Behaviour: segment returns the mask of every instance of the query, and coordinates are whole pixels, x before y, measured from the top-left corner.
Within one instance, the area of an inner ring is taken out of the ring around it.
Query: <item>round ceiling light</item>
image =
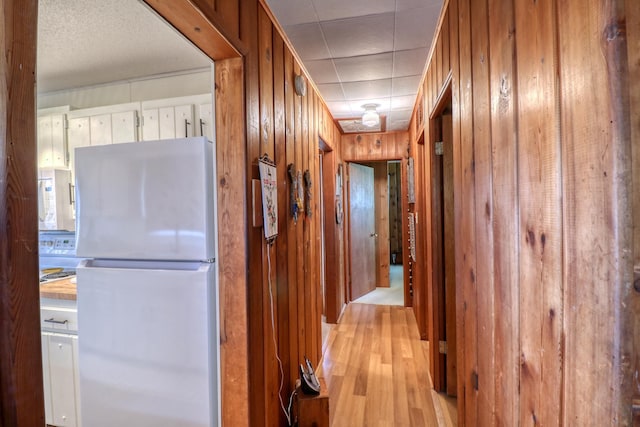
[[[362,125],[369,127],[374,127],[380,125],[380,118],[378,113],[376,110],[380,104],[370,103],[371,104],[366,104],[361,107],[365,109],[362,118]]]

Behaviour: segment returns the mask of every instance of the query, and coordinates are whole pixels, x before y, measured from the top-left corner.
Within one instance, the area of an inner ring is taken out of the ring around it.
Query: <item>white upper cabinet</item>
[[[141,103],[143,120],[142,127],[142,140],[148,141],[153,140],[179,138],[198,136],[206,135],[209,139],[213,140],[212,98],[211,94],[198,95],[145,101]]]
[[[94,146],[99,145],[113,144],[112,135],[112,118],[110,113],[106,114],[103,114],[90,116],[90,145]]]
[[[69,165],[72,175],[72,182],[74,182],[75,170],[75,147],[89,146],[91,143],[90,117],[69,118],[68,135]]]
[[[214,121],[213,104],[211,102],[207,103],[198,105],[199,109],[197,128],[197,136],[206,136],[210,141],[214,141],[214,128],[215,130]]]
[[[120,143],[137,141],[138,128],[137,111],[126,111],[124,112],[114,113],[111,115],[112,135],[112,143]]]
[[[66,118],[65,114],[52,114],[50,115],[43,115],[38,117],[37,126],[38,166],[41,168],[67,168],[67,149],[66,126]]]

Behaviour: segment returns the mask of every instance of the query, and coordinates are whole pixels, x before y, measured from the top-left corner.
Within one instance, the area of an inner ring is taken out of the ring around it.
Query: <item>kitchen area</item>
[[[40,306],[46,426],[166,425],[219,426],[219,359],[217,315],[215,193],[213,63],[141,2],[118,0],[104,2],[47,0],[39,2],[37,104],[39,257],[40,271]]]

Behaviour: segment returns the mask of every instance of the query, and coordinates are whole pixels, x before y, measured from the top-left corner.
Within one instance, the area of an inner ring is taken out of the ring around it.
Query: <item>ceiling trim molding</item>
[[[214,61],[232,58],[241,57],[242,53],[220,32],[207,16],[190,0],[174,0],[170,1],[156,0],[144,0],[145,3],[161,16],[208,56]]]

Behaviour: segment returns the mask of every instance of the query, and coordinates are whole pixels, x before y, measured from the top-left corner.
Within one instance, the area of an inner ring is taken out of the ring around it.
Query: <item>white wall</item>
[[[213,92],[213,78],[210,70],[201,70],[195,72],[156,76],[150,76],[145,78],[90,87],[79,88],[48,93],[38,94],[37,101],[37,108],[40,109],[68,105],[73,109],[77,109],[158,99],[201,94]]]

